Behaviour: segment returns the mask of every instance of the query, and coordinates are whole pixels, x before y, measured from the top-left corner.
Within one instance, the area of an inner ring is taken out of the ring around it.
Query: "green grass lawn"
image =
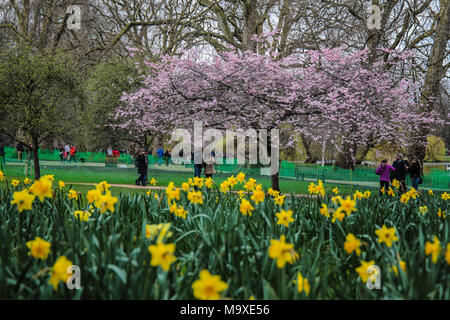
[[[138,176],[136,169],[126,168],[85,167],[44,166],[41,166],[41,174],[54,174],[56,181],[61,180],[67,184],[79,182],[90,183],[97,183],[105,180],[109,183],[114,184],[126,184],[133,185]],[[158,186],[167,186],[170,181],[174,182],[178,187],[182,183],[193,177],[193,173],[187,172],[171,172],[159,170],[149,170],[149,179],[156,178]],[[280,187],[282,192],[288,194],[292,193],[307,194],[310,181],[300,181],[285,179],[280,179]],[[13,178],[23,180],[25,176],[23,166],[12,165],[5,168],[4,173],[9,179]],[[271,182],[270,177],[260,177],[253,177],[266,188],[271,187]],[[356,186],[342,185],[338,185],[341,192],[345,194],[354,192]],[[216,174],[213,178],[218,185],[232,174]],[[78,191],[86,191],[92,188],[91,186],[74,185],[74,189]],[[141,190],[122,188],[112,188],[120,192],[144,192]],[[332,189],[337,185],[325,183],[327,189]],[[28,177],[33,179],[33,171],[28,171]],[[371,188],[365,187],[360,187],[359,190],[366,190]],[[234,189],[239,190],[238,185]]]

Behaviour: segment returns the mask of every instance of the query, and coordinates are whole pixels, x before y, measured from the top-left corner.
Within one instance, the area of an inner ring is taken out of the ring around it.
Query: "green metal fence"
[[[329,183],[345,185],[350,185],[351,188],[361,186],[367,188],[378,188],[379,182],[379,176],[375,174],[375,167],[357,167],[355,170],[343,169],[336,166],[322,166],[314,164],[297,164],[285,161],[281,161],[279,174],[281,180],[306,181],[304,182],[321,180],[325,183]],[[423,183],[420,188],[428,188],[444,190],[450,190],[450,171],[434,169],[431,169],[424,173]],[[227,162],[215,166],[217,174],[231,175],[239,172],[243,172],[248,176],[257,178],[261,177],[260,168],[252,165],[241,165],[237,164],[237,159],[233,159],[231,164]],[[83,157],[87,162],[102,163],[106,163],[106,154],[93,152],[77,152],[77,162]],[[39,150],[39,156],[41,160],[54,161],[60,161],[59,154],[59,150]],[[15,148],[5,147],[7,163],[18,162]],[[134,165],[134,158],[128,154],[121,154],[117,160],[118,164],[123,164]],[[158,162],[158,158],[153,156],[149,156],[149,166],[155,166]],[[406,181],[407,185],[411,186],[410,178],[408,174]],[[184,166],[193,170],[193,163]],[[23,156],[24,162],[28,155],[25,152]],[[171,173],[177,174],[176,170]]]

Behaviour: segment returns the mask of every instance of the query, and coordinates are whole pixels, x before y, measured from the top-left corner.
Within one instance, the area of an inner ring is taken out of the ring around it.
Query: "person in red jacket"
[[[120,157],[120,153],[118,149],[113,149],[112,153],[113,157],[118,158]]]
[[[72,158],[74,162],[78,162],[76,160],[76,149],[74,145],[72,145],[70,149],[70,155],[69,162],[73,161],[72,160]]]

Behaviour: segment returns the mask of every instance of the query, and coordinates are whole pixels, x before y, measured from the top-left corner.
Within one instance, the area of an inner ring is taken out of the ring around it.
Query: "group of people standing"
[[[171,152],[167,148],[165,151],[161,145],[157,150],[156,154],[158,158],[158,165],[161,166],[163,161],[163,159],[166,164],[167,167],[172,161],[171,158]]]
[[[420,162],[415,155],[411,157],[411,163],[409,163],[407,159],[404,159],[402,154],[398,153],[396,156],[396,160],[393,162],[392,166],[387,163],[387,159],[382,160],[380,166],[376,170],[376,174],[380,176],[380,193],[382,189],[387,190],[390,184],[395,180],[399,181],[400,186],[398,192],[403,193],[407,192],[406,181],[406,177],[408,173],[410,174],[412,185],[414,189],[418,190],[419,186],[422,182],[421,171],[422,166]]]
[[[76,151],[77,153],[76,147],[73,145],[66,144],[65,146],[61,145],[59,147],[59,155],[61,163],[65,163],[67,160],[70,164],[71,161],[77,162],[76,155]]]

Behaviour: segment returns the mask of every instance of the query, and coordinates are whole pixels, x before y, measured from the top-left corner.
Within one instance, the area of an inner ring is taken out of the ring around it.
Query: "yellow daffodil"
[[[340,201],[341,200],[341,196],[333,196],[331,199],[334,205],[335,204],[338,202],[336,201]]]
[[[68,197],[69,199],[73,199],[78,200],[78,195],[77,191],[70,189],[68,193]]]
[[[243,215],[247,215],[247,213],[250,217],[252,214],[252,210],[253,212],[254,208],[248,200],[244,199],[242,199],[240,206],[240,211]]]
[[[292,264],[299,256],[297,252],[293,248],[294,244],[286,243],[285,240],[285,236],[281,234],[280,240],[271,239],[271,244],[268,250],[269,258],[276,259],[276,263],[278,268],[283,268],[287,262],[288,263]]]
[[[445,219],[446,217],[445,210],[443,213],[440,207],[439,210],[437,212],[438,217]]]
[[[285,196],[286,195],[279,195],[275,197],[274,200],[275,204],[280,205],[278,206],[282,206],[284,204]]]
[[[441,248],[440,247],[440,243],[437,237],[435,235],[433,243],[427,241],[425,245],[425,251],[426,255],[432,255],[432,261],[434,264],[437,263],[437,259],[438,260]]]
[[[45,197],[46,198],[53,198],[52,181],[50,178],[43,176],[45,177],[42,177],[38,180],[34,182],[32,186],[30,187],[29,191],[40,199],[41,202],[43,202]]]
[[[105,193],[109,191],[109,188],[112,186],[106,182],[108,181],[103,181],[101,182],[100,183],[96,185],[96,189],[101,193]]]
[[[201,191],[192,191],[188,193],[187,198],[192,204],[203,204],[203,199]]]
[[[372,193],[368,190],[364,192],[364,197],[366,198],[370,198],[371,194]]]
[[[220,190],[222,193],[226,193],[228,192],[230,187],[228,181],[227,180],[223,181],[220,185]]]
[[[63,181],[59,181],[58,184],[59,189],[63,189],[65,186],[65,182]]]
[[[160,223],[162,224],[158,224],[146,225],[146,238],[150,238],[152,241],[158,235],[157,242],[161,242],[168,238],[172,236],[172,232],[170,231],[169,231],[171,224],[169,223]]]
[[[175,243],[168,244],[164,244],[160,242],[155,245],[151,245],[147,248],[151,254],[151,266],[160,266],[164,271],[168,271],[172,263],[176,261],[176,257],[174,255],[175,247]]]
[[[16,204],[17,208],[20,213],[25,210],[31,210],[32,208],[32,204],[35,198],[35,196],[34,195],[29,193],[28,190],[23,190],[19,192],[14,192],[13,197],[13,201],[12,199],[11,204]]]
[[[326,204],[323,203],[321,208],[318,210],[320,210],[320,214],[328,218],[330,217],[330,213],[328,212],[328,208]]]
[[[395,197],[395,193],[393,189],[390,187],[389,188],[387,192],[388,194],[389,195],[393,197]]]
[[[336,211],[334,211],[331,222],[334,223],[335,223],[336,220],[342,221],[345,217],[345,213],[342,208],[343,207],[339,207]]]
[[[214,181],[213,181],[211,177],[209,177],[205,179],[204,183],[207,188],[211,189],[213,186]]]
[[[350,199],[350,198],[348,195],[347,197],[344,201],[341,197],[339,200],[341,205],[342,210],[346,212],[347,216],[351,214],[351,212],[356,211],[356,207],[355,209],[356,204],[355,200]]]
[[[425,215],[428,209],[427,206],[420,206],[419,208],[419,212],[423,215]]]
[[[450,194],[449,194],[446,192],[444,192],[441,196],[442,200],[446,201],[450,199]]]
[[[354,200],[355,199],[361,200],[360,199],[364,198],[364,194],[361,192],[357,190],[356,190],[353,196],[354,196]]]
[[[349,233],[346,238],[346,240],[344,243],[344,250],[349,254],[351,254],[354,250],[355,252],[358,257],[361,253],[360,247],[361,243],[361,241],[355,237],[352,233]]]
[[[308,296],[310,292],[310,285],[308,279],[303,277],[301,273],[297,273],[297,280],[293,280],[295,281],[293,282],[297,284],[297,289],[298,293],[305,292],[305,295]]]
[[[396,232],[395,228],[387,228],[384,224],[381,229],[377,229],[375,232],[378,237],[378,242],[380,243],[385,242],[388,247],[392,247],[393,240],[394,241],[398,241],[398,237],[396,236]]]
[[[75,217],[81,221],[89,221],[91,214],[89,211],[83,210],[77,210],[73,213]]]
[[[193,183],[192,184],[193,186],[197,186],[198,188],[202,188],[203,184],[203,178],[201,177],[194,177]]]
[[[410,199],[410,195],[407,193],[405,193],[401,195],[400,200],[402,203],[407,204]]]
[[[181,186],[182,190],[186,192],[188,192],[190,188],[190,185],[188,183],[184,182],[181,184]]]
[[[24,184],[27,185],[31,184],[32,182],[32,180],[27,177],[24,179]]]
[[[230,187],[232,188],[238,183],[237,179],[233,176],[232,176],[228,178],[227,181]]]
[[[20,181],[16,179],[12,179],[11,181],[11,185],[14,187],[17,187],[20,183]]]
[[[397,189],[399,189],[400,185],[400,182],[396,179],[395,178],[392,182],[392,186],[396,188]]]
[[[54,289],[54,290],[58,290],[58,287],[59,281],[64,281],[62,282],[66,283],[71,274],[67,272],[68,267],[72,266],[74,264],[64,256],[62,256],[57,259],[51,270],[51,276],[49,282],[49,283],[53,285]]]
[[[199,279],[193,282],[192,286],[193,292],[194,297],[201,300],[217,300],[221,298],[220,293],[228,289],[228,285],[226,282],[222,281],[219,275],[211,275],[208,270],[202,270],[199,275]]]
[[[115,210],[114,204],[118,201],[118,198],[112,196],[110,191],[107,191],[105,195],[101,195],[95,200],[94,204],[97,208],[101,209],[100,213],[104,213],[108,210],[113,213]]]
[[[433,190],[429,189],[428,192],[429,195],[434,195]]]
[[[153,178],[149,181],[151,185],[156,186],[157,182],[157,180],[156,180]]]
[[[277,223],[278,225],[281,224],[285,226],[286,227],[288,227],[290,223],[294,222],[294,218],[293,220],[292,215],[293,214],[292,210],[284,211],[286,210],[282,210],[278,213],[276,213],[277,219],[278,217]]]
[[[338,187],[336,187],[332,189],[332,192],[337,195],[339,192],[339,191]]]
[[[251,197],[251,201],[252,199],[256,205],[264,201],[265,195],[263,191],[259,190],[255,190],[252,195]]]
[[[37,259],[46,260],[50,251],[51,243],[46,241],[40,237],[36,237],[35,240],[27,241],[26,245],[30,250],[29,254],[27,255],[31,255]]]
[[[250,178],[244,185],[245,190],[250,191],[252,191],[254,188],[256,184],[256,180],[252,178]]]
[[[356,272],[358,272],[360,279],[365,283],[366,283],[368,279],[373,273],[367,273],[368,268],[376,263],[372,260],[368,262],[361,260],[361,266],[357,268],[356,267]]]
[[[101,192],[97,189],[93,189],[89,191],[88,191],[87,195],[87,199],[89,203],[92,203],[98,200],[101,195]]]
[[[245,179],[245,174],[241,172],[239,172],[236,177],[236,179],[239,183],[243,183]]]
[[[402,271],[406,273],[406,263],[403,261],[398,261],[398,263]],[[393,264],[392,269],[397,276],[398,276],[398,268],[395,264],[394,266]]]

